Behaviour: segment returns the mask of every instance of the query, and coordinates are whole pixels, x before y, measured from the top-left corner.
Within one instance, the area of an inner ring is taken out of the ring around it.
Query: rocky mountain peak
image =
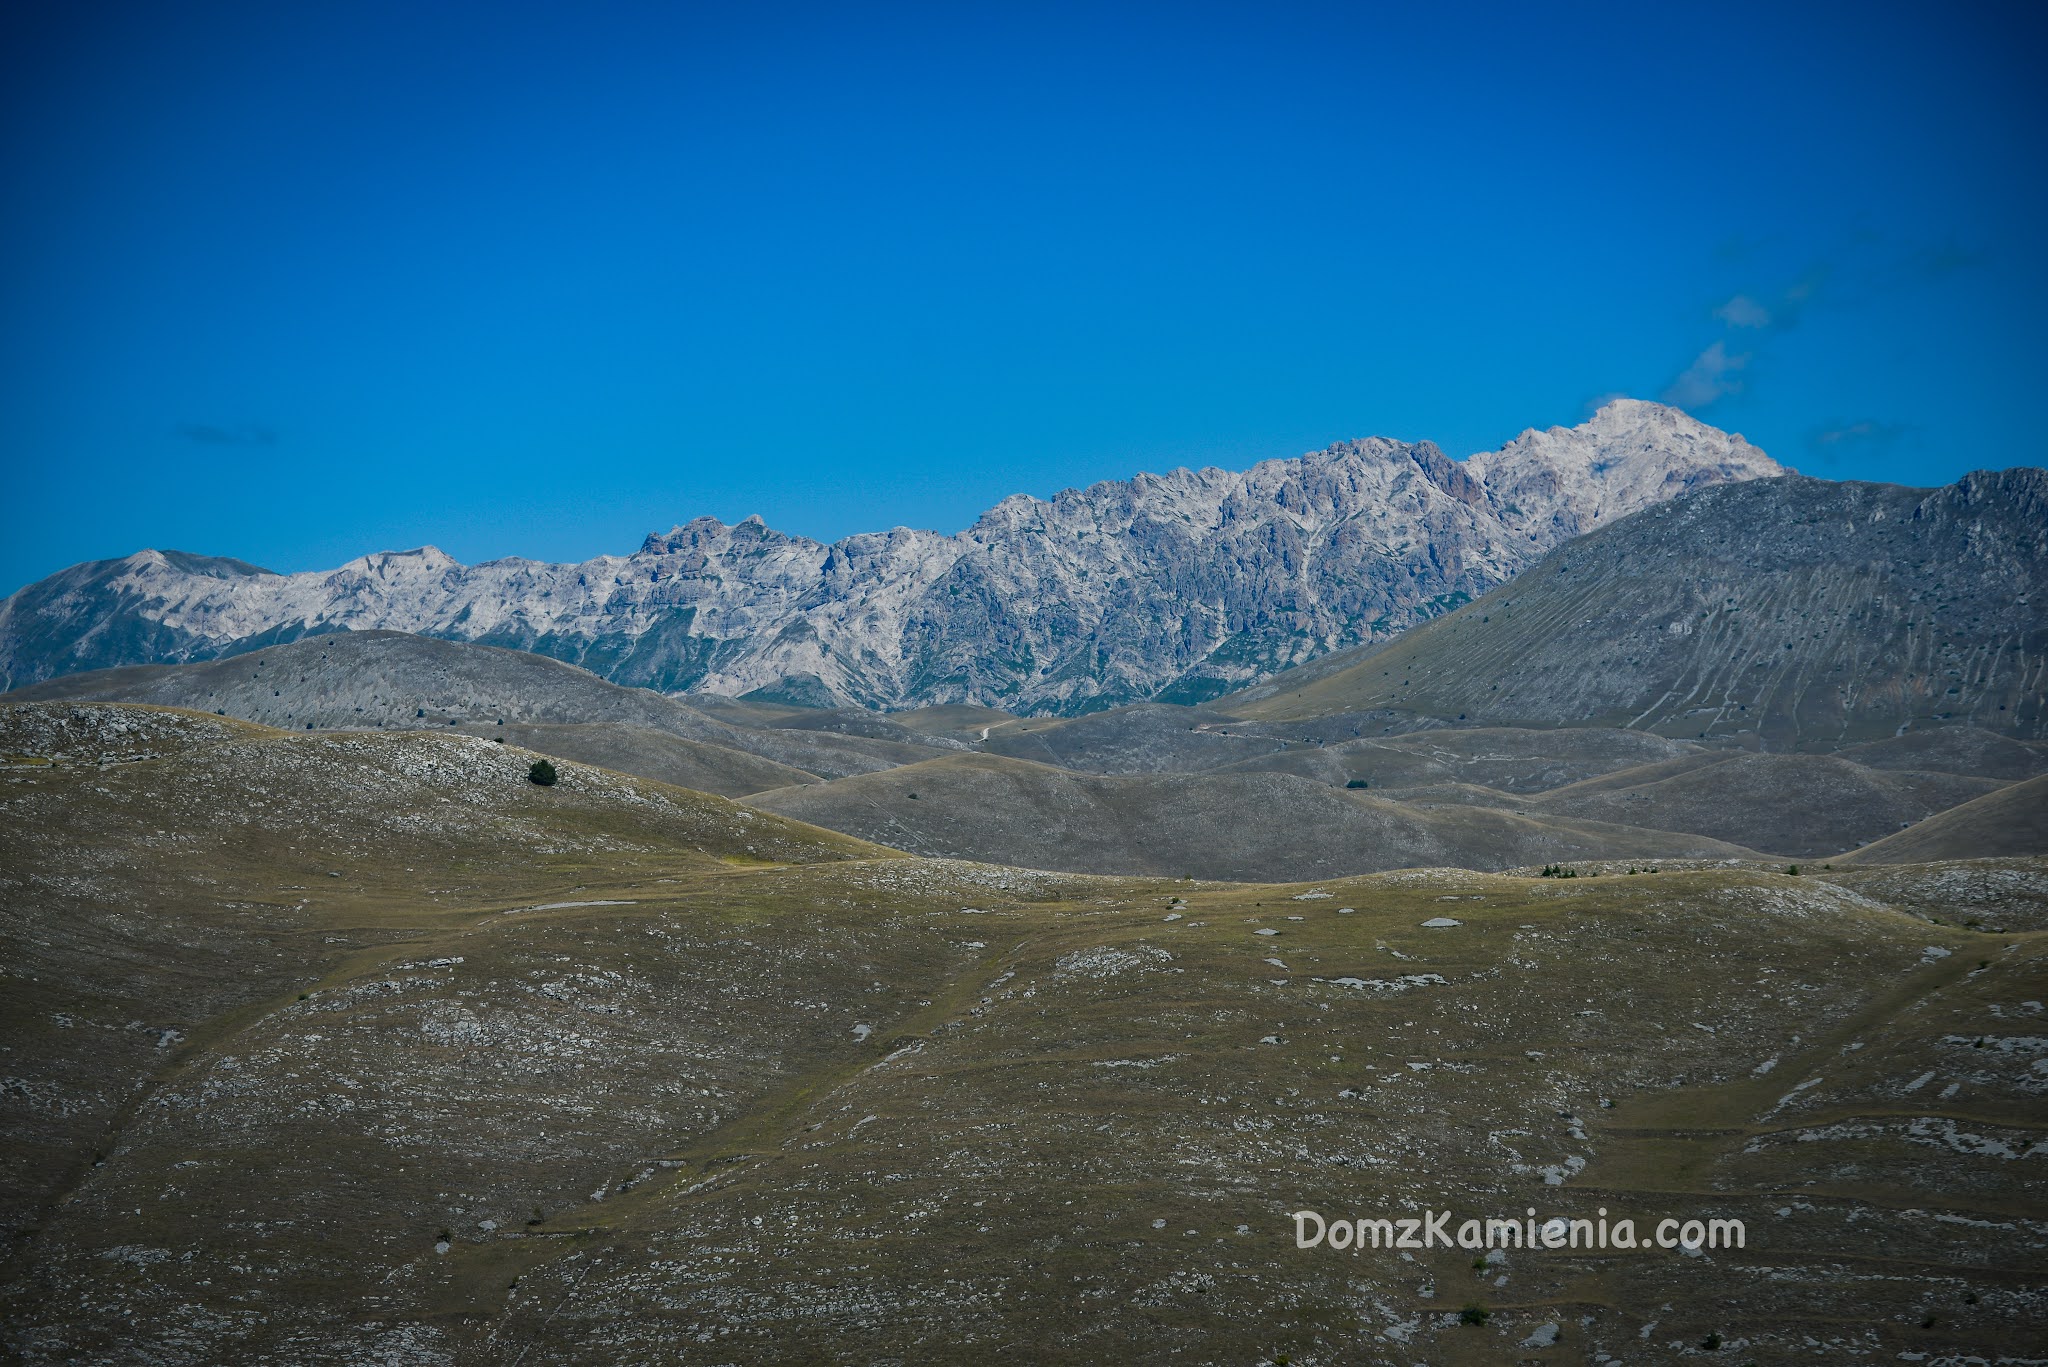
[[[1659,404],[1616,400],[1576,427],[1528,431],[1502,448],[1457,462],[1432,443],[1366,437],[1238,471],[1185,468],[999,502],[959,535],[903,528],[849,537],[831,546],[771,529],[757,514],[732,525],[702,516],[646,538],[636,553],[563,566],[513,558],[467,568],[434,547],[364,556],[334,571],[278,575],[161,553],[70,569],[0,603],[0,679],[21,684],[100,665],[192,661],[320,631],[391,629],[528,649],[589,666],[615,681],[671,691],[755,692],[889,708],[964,701],[1022,711],[1082,712],[1146,697],[1197,702],[1341,647],[1382,639],[1490,590],[1564,539],[1701,486],[1778,475],[1782,468],[1748,443]]]

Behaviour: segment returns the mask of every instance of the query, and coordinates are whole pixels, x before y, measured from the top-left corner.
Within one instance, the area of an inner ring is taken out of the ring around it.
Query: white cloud
[[[1732,327],[1743,328],[1766,328],[1774,321],[1771,310],[1748,295],[1738,294],[1713,311],[1714,315]]]

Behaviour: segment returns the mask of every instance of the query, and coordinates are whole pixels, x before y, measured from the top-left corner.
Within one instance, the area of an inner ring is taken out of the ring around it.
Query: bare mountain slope
[[[966,858],[1051,870],[1258,881],[1307,879],[1419,865],[1500,868],[1584,859],[1753,857],[1753,852],[1720,841],[1567,817],[1536,816],[1463,804],[1410,805],[1273,773],[1102,776],[984,754],[934,760],[877,774],[754,795],[746,801],[780,814],[922,855]]]
[[[1874,768],[1949,772],[2011,781],[2033,777],[2048,771],[2048,743],[2016,741],[2006,736],[1967,725],[1947,725],[1912,731],[1852,746],[1838,752],[1840,757]]]
[[[1502,451],[1461,464],[1428,443],[1360,440],[1241,472],[1185,469],[1064,491],[1048,501],[1016,494],[955,536],[901,528],[825,544],[776,532],[754,517],[732,526],[704,517],[648,538],[637,552],[566,566],[513,558],[467,567],[432,547],[365,556],[333,571],[278,575],[238,562],[156,551],[69,568],[0,602],[0,679],[15,686],[94,667],[203,659],[314,634],[383,628],[532,650],[583,665],[614,682],[822,706],[974,703],[1021,711],[1077,713],[1158,694],[1195,702],[1332,649],[1387,636],[1501,583],[1558,541],[1658,500],[1715,482],[1777,474],[1780,467],[1745,442],[1660,405],[1617,400],[1578,428],[1527,433]]]
[[[1515,581],[1384,646],[1324,660],[1216,704],[1252,719],[1277,720],[1377,709],[1486,724],[1627,726],[1682,738],[1750,737],[1770,750],[1831,749],[1935,722],[1960,722],[2021,740],[2048,737],[2048,470],[1979,472],[1937,491],[1787,477],[1714,487],[1613,523],[1548,555]]]

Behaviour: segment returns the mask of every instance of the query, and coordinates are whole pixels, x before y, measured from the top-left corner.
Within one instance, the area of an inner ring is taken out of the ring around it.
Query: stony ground
[[[534,787],[517,748],[452,734],[289,735],[109,707],[0,727],[1,1123],[5,1124],[5,1340],[28,1363],[1084,1362],[1317,1363],[2037,1361],[2048,1307],[2048,859],[1788,871],[1755,862],[1573,865],[1571,878],[1429,869],[1285,886],[1084,877],[906,857],[717,799],[567,763],[555,788]],[[1295,1248],[1294,1210],[1346,1217],[1521,1216],[1744,1221],[1740,1250]]]

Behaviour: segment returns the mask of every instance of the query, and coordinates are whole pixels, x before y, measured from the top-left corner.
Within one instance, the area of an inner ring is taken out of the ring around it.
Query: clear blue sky
[[[0,26],[0,474],[9,511],[0,592],[77,561],[155,546],[238,556],[290,571],[431,541],[463,559],[629,552],[645,532],[706,513],[825,538],[905,523],[956,531],[997,498],[1189,463],[1240,466],[1365,434],[1434,439],[1456,456],[1583,415],[1600,395],[1668,396],[1814,474],[1937,483],[1977,467],[2043,462],[2040,377],[2048,370],[2041,5],[1133,5],[247,4],[173,3],[18,4]]]

